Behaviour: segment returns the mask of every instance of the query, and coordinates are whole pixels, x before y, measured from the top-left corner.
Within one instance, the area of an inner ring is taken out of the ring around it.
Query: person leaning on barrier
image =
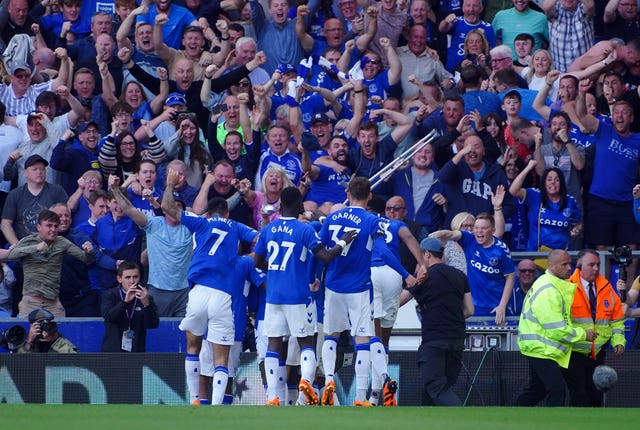
[[[29,332],[25,343],[21,345],[17,352],[20,353],[33,353],[31,352],[44,353],[50,352],[57,353],[78,353],[76,346],[62,335],[58,330],[56,321],[54,322],[54,315],[50,312],[41,308],[30,312],[28,318],[30,325]]]
[[[516,406],[534,406],[546,398],[548,406],[565,406],[566,386],[562,371],[568,367],[574,343],[585,341],[593,341],[599,336],[594,330],[572,325],[571,308],[573,303],[576,286],[567,280],[571,273],[571,258],[565,250],[552,250],[548,257],[548,270],[536,280],[525,298],[518,328],[518,345],[522,354],[526,357],[529,364],[529,381],[516,401]]]

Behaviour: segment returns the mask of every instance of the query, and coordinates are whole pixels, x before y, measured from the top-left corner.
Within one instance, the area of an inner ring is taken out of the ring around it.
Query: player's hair
[[[294,186],[288,186],[282,190],[280,195],[280,199],[283,209],[294,210],[301,207],[302,203],[302,196],[298,188]]]
[[[352,179],[349,183],[348,188],[350,196],[354,199],[360,201],[367,201],[370,193],[370,183],[368,178],[361,176],[357,176]]]
[[[492,228],[495,228],[495,221],[494,216],[486,212],[481,212],[483,213],[479,213],[476,217],[476,221],[481,220],[487,220],[490,224]]]
[[[136,263],[132,261],[123,261],[118,267],[117,271],[117,275],[120,277],[123,275],[124,271],[128,270],[132,270],[136,269],[140,274],[140,268],[137,263]]]
[[[207,211],[209,216],[223,216],[227,215],[229,211],[227,202],[224,198],[218,197],[214,197],[208,201],[207,207]]]
[[[60,222],[60,219],[58,215],[54,212],[48,209],[44,209],[39,213],[38,218],[38,224],[41,224],[48,221],[51,221],[57,224],[61,223]]]

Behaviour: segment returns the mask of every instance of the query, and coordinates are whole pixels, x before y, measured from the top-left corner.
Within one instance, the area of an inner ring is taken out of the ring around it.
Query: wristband
[[[503,209],[501,207],[497,208],[494,207],[493,210],[494,208],[494,212],[500,211]]]
[[[345,249],[347,244],[346,243],[344,240],[338,240],[336,243],[336,245],[341,246],[341,248],[344,250]]]
[[[359,89],[361,90],[353,90],[353,92],[354,94],[358,94],[363,92],[363,89]]]

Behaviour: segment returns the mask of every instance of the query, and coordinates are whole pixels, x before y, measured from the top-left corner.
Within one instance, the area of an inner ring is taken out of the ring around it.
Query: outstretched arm
[[[179,174],[175,171],[173,169],[169,169],[166,179],[166,186],[165,191],[162,197],[162,209],[166,214],[179,221],[181,221],[182,211],[177,205],[174,199],[173,194],[175,185],[179,183],[180,179]]]

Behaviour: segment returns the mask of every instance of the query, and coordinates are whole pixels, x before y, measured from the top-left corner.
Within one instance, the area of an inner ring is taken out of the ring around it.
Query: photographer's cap
[[[440,240],[436,238],[432,237],[428,237],[423,239],[420,244],[420,248],[422,251],[437,252],[441,253],[444,249]]]
[[[49,311],[45,309],[40,308],[40,309],[33,310],[33,311],[29,313],[28,318],[30,323],[32,323],[42,321],[50,321],[54,319],[54,315]]]

